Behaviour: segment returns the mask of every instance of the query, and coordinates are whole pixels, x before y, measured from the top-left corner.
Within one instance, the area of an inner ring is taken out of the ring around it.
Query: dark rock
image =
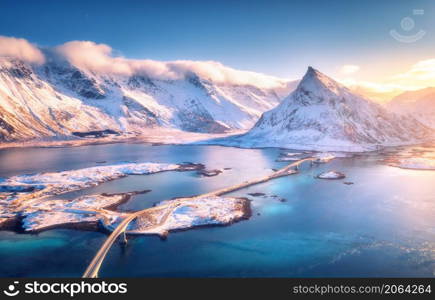
[[[185,162],[181,164],[180,165],[180,169],[179,167],[178,171],[192,171],[196,170],[198,171],[203,170],[205,169],[205,165],[199,163]]]
[[[248,195],[255,197],[265,196],[266,194],[265,193],[257,192],[255,193],[248,193]]]
[[[218,175],[222,173],[222,171],[217,169],[213,170],[202,170],[198,171],[198,174],[206,177],[213,177]]]
[[[96,138],[103,137],[109,135],[119,135],[120,133],[114,130],[110,129],[105,129],[107,130],[102,130],[83,132],[72,132],[73,135],[80,137],[92,137],[92,136]]]

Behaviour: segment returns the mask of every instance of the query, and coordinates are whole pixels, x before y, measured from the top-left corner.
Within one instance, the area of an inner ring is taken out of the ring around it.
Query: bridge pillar
[[[127,239],[125,231],[124,230],[121,236],[121,242],[120,240],[121,244],[127,244]]]

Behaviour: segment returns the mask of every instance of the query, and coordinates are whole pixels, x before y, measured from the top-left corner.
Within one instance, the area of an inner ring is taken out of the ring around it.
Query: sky
[[[170,61],[177,60],[216,61],[233,68],[258,72],[289,79],[301,78],[309,65],[350,85],[355,84],[374,89],[389,88],[415,89],[430,84],[435,76],[435,43],[435,0],[379,0],[351,1],[347,0],[259,1],[205,1],[169,1],[165,0],[129,1],[98,1],[0,0],[0,35],[25,39],[41,47],[54,47],[70,41],[91,41],[95,43],[109,45],[112,49],[111,55],[139,59]],[[415,72],[419,73],[422,66],[431,75],[415,80]],[[402,42],[406,38],[416,39],[411,42]],[[399,34],[392,37],[391,30]]]

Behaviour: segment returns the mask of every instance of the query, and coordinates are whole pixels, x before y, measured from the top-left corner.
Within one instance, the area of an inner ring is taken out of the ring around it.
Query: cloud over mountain
[[[244,85],[251,84],[263,87],[278,87],[284,84],[286,80],[275,77],[253,72],[237,70],[226,66],[216,61],[197,61],[181,60],[165,62],[150,60],[140,60],[130,59],[120,56],[114,56],[111,47],[105,44],[99,44],[89,41],[71,41],[59,46],[55,48],[56,52],[60,54],[64,57],[72,64],[79,68],[91,70],[95,72],[121,74],[130,76],[134,74],[146,75],[153,78],[162,79],[181,79],[187,74],[192,72],[203,78],[207,78],[212,81],[218,83],[227,83]]]
[[[219,62],[213,61],[193,61],[189,60],[161,61],[146,59],[131,59],[121,56],[117,56],[113,54],[113,50],[109,45],[96,43],[92,41],[70,41],[47,50],[46,55],[53,53],[66,60],[79,69],[86,70],[98,73],[122,75],[128,76],[137,75],[145,75],[155,79],[181,79],[192,73],[216,83],[226,83],[238,85],[253,85],[265,88],[284,88],[289,80],[254,72],[238,70],[224,65]],[[42,64],[48,59],[39,48],[26,40],[10,37],[0,36],[0,57],[14,57],[30,63]]]
[[[14,57],[30,63],[42,64],[45,60],[44,56],[37,46],[34,45],[24,39],[4,36],[0,36],[0,57]]]

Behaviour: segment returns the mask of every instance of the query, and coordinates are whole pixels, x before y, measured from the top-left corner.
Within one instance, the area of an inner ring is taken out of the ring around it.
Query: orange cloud
[[[435,86],[435,59],[426,59],[418,62],[409,67],[409,69],[404,72],[390,76],[384,80],[377,82],[358,80],[347,78],[340,81],[353,90],[363,95],[372,99],[384,102],[389,100],[398,95],[406,91],[410,91],[422,89],[429,87]]]
[[[396,83],[419,85],[425,87],[429,85],[435,85],[435,59],[429,59],[427,60],[420,61],[415,64],[407,71],[403,73],[394,76],[390,79]]]

